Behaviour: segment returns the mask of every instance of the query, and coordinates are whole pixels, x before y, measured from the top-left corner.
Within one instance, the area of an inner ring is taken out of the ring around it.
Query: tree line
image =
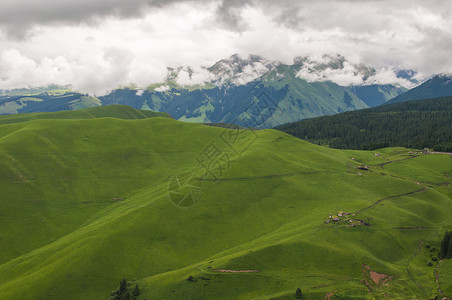
[[[313,143],[341,149],[372,150],[385,147],[403,147],[420,149],[429,148],[444,152],[452,152],[452,96],[432,99],[420,100],[384,105],[373,108],[304,120],[279,126],[274,128]]]

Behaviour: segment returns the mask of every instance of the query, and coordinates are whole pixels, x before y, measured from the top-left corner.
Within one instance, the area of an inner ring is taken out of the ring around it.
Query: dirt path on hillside
[[[418,282],[415,279],[408,267],[411,261],[417,257],[421,252],[424,241],[419,239],[418,244],[414,253],[413,256],[408,259],[405,268],[406,266],[406,271],[410,279],[422,292],[425,297],[426,295],[425,290],[423,286]]]
[[[290,176],[301,175],[308,174],[312,174],[321,173],[317,171],[311,171],[309,172],[298,172],[292,173],[278,174],[259,176],[248,177],[228,178],[221,178],[211,179],[199,178],[199,180],[204,181],[235,181],[248,180],[265,179],[281,177]]]
[[[435,268],[435,279],[437,287],[438,292],[444,297],[444,293],[441,289],[439,278],[439,269],[440,265],[443,261],[444,260],[439,260]]]
[[[389,196],[381,199],[377,201],[371,205],[362,209],[358,210],[357,211],[356,213],[362,212],[363,211],[374,207],[383,201],[386,200],[394,198],[401,197],[418,193],[426,191],[427,189],[428,188],[424,187],[422,189],[406,193],[397,195]]]
[[[383,166],[396,162],[398,162],[411,159],[422,156],[423,155],[415,155],[405,158],[397,160],[385,162],[380,164],[374,165],[377,166],[378,166],[382,168],[383,170]]]
[[[429,151],[429,153],[436,154],[444,154],[451,155],[452,157],[452,152],[442,152],[432,151],[434,152]]]
[[[427,227],[422,226],[419,226],[415,227],[396,227],[392,229],[403,230],[416,230],[427,229]]]
[[[260,271],[256,270],[236,270],[220,269],[211,269],[210,271],[216,272],[231,273],[256,273]]]
[[[416,155],[412,155],[409,157],[392,161],[385,162],[380,164],[376,164],[375,166],[378,166],[382,168],[383,170],[383,166],[389,164],[396,162],[398,162],[411,159],[422,156],[430,154],[444,154],[452,156],[452,153],[450,152],[440,152],[432,151],[434,152],[429,151],[428,153],[424,154]]]

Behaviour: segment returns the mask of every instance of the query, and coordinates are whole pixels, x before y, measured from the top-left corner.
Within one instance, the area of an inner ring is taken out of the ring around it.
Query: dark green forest
[[[379,148],[399,146],[418,149],[429,148],[437,151],[452,152],[452,96],[432,99],[420,100],[384,105],[373,108],[304,120],[279,126],[275,128],[302,139],[318,144],[340,149],[352,149],[371,150]]]

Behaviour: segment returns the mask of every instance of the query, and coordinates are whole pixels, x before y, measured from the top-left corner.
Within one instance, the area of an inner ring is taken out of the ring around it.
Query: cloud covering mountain
[[[134,83],[144,88],[148,83],[164,81],[167,75],[167,67],[190,66],[202,82],[208,74],[201,66],[211,66],[217,61],[234,53],[244,56],[253,53],[274,61],[290,64],[295,56],[321,57],[325,54],[334,55],[340,53],[351,62],[339,70],[331,69],[309,71],[308,66],[298,74],[310,80],[328,80],[358,83],[361,76],[355,76],[354,65],[364,64],[379,70],[372,80],[379,82],[394,79],[392,70],[408,69],[417,71],[419,78],[439,73],[452,73],[452,62],[448,59],[452,45],[452,20],[448,12],[452,10],[452,2],[446,0],[426,1],[349,0],[291,1],[224,0],[168,1],[134,0],[129,1],[45,0],[36,1],[6,0],[0,2],[0,90],[49,84],[71,85],[79,91],[102,94],[121,85]],[[265,64],[242,70],[250,78],[266,68]]]

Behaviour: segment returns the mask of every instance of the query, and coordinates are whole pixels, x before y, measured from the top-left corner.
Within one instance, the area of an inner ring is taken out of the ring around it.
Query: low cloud
[[[176,78],[176,82],[181,85],[186,86],[198,85],[202,85],[207,82],[209,82],[213,79],[212,75],[207,69],[203,67],[196,66],[194,67],[184,67],[179,70]]]
[[[301,69],[297,72],[296,76],[309,82],[330,81],[342,86],[361,85],[368,85],[377,84],[381,85],[392,84],[399,85],[408,88],[413,88],[416,84],[412,81],[397,76],[397,70],[392,68],[382,67],[376,69],[362,64],[355,64],[346,60],[346,58],[339,56],[326,56],[303,58],[303,63]]]

